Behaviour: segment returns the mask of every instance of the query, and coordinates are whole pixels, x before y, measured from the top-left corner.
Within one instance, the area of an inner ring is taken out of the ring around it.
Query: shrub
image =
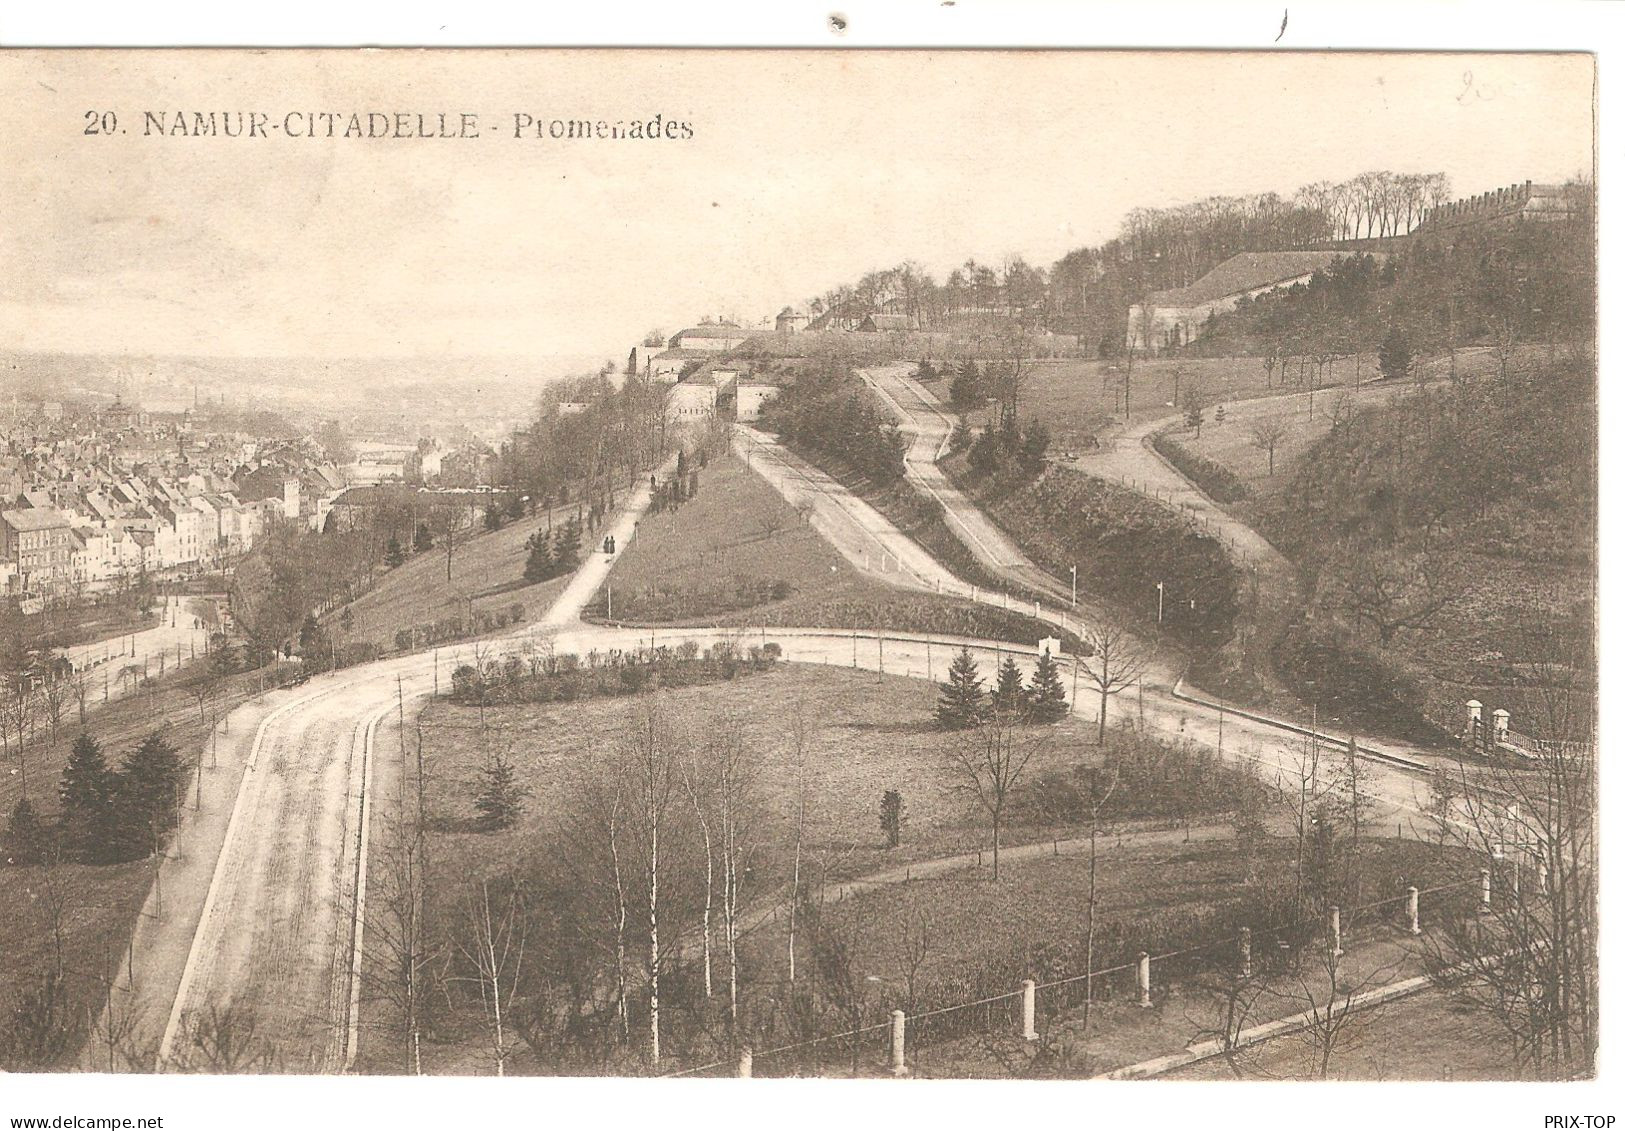
[[[1190,450],[1164,434],[1159,433],[1154,437],[1153,444],[1156,450],[1187,478],[1212,499],[1221,504],[1243,501],[1251,496],[1251,490],[1238,476],[1227,467]]]

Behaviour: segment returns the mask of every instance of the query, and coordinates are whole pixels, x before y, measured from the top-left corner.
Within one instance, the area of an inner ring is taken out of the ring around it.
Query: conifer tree
[[[552,539],[539,532],[530,539],[530,548],[523,575],[525,581],[533,583],[549,579],[555,575],[556,569]]]
[[[481,786],[474,805],[481,815],[481,823],[485,828],[495,830],[511,827],[522,813],[524,801],[532,791],[518,781],[515,767],[501,753],[493,755],[481,772]]]
[[[72,859],[91,864],[104,863],[111,859],[114,838],[112,800],[114,776],[107,766],[101,747],[91,735],[83,732],[73,743],[60,783],[60,835],[63,849]]]
[[[1385,378],[1397,379],[1408,375],[1412,367],[1412,356],[1408,341],[1402,331],[1395,324],[1379,347],[1379,369]]]
[[[418,552],[423,552],[433,548],[434,544],[434,538],[427,523],[421,522],[417,526],[413,540],[413,551]]]
[[[1012,657],[1007,656],[999,668],[995,687],[992,694],[992,705],[994,709],[1012,715],[1023,713],[1026,706],[1027,694],[1020,671]]]
[[[1046,723],[1057,722],[1066,716],[1068,709],[1067,699],[1060,677],[1059,666],[1052,652],[1046,651],[1040,657],[1027,691],[1027,699],[1030,716],[1034,721]]]
[[[142,741],[125,759],[120,768],[114,793],[119,850],[124,858],[131,859],[156,851],[157,837],[170,828],[184,773],[178,752],[160,733],[155,732]]]
[[[968,358],[961,365],[950,384],[950,399],[952,404],[961,411],[979,404],[981,400],[981,382],[976,363]]]
[[[2,845],[4,857],[15,864],[24,866],[40,863],[48,855],[49,835],[30,799],[23,797],[16,803],[9,818]]]
[[[561,572],[574,569],[579,563],[582,535],[582,525],[579,516],[573,516],[557,534],[554,553],[557,569]]]
[[[391,568],[400,566],[404,560],[404,553],[399,539],[392,534],[386,545],[385,564]]]
[[[977,665],[968,648],[964,648],[953,660],[949,670],[947,681],[939,685],[940,693],[935,715],[938,725],[945,729],[963,729],[973,725],[980,720],[985,708],[982,682]]]

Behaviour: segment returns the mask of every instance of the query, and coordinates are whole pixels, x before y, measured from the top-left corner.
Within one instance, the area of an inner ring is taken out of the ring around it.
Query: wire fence
[[[908,1014],[897,1009],[888,1020],[756,1052],[743,1047],[735,1060],[719,1060],[666,1074],[671,1077],[758,1075],[766,1076],[903,1074],[928,1070],[939,1052],[950,1058],[954,1047],[967,1040],[1018,1041],[1037,1039],[1040,1026],[1047,1029],[1064,1022],[1087,1003],[1097,1006],[1138,999],[1141,1005],[1166,1000],[1174,985],[1217,973],[1250,978],[1284,970],[1296,971],[1304,956],[1334,950],[1340,955],[1347,944],[1412,939],[1429,925],[1479,909],[1483,885],[1481,875],[1345,908],[1329,908],[1323,913],[1251,929],[1156,954],[1142,952],[1138,959],[1041,982],[1030,981],[1012,991]]]

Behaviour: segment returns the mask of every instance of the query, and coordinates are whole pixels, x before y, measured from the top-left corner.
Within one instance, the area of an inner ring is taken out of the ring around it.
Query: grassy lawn
[[[141,631],[157,624],[156,613],[143,614],[137,611],[131,598],[69,608],[48,609],[23,618],[23,631],[31,639],[49,638],[55,646],[63,648]],[[155,608],[162,608],[161,601],[156,603]]]
[[[588,609],[590,616],[640,624],[703,624],[831,627],[956,633],[1032,644],[1054,630],[1025,616],[954,598],[897,588],[865,576],[827,543],[764,481],[732,455],[711,460],[702,472],[699,494],[673,511],[648,516],[640,522],[637,536],[619,556],[611,575],[609,591],[600,592]],[[892,492],[901,502],[918,503],[910,488],[902,484]],[[963,555],[963,547],[944,531],[944,537]]]
[[[909,931],[924,931],[931,943],[915,972],[920,981],[954,983],[985,970],[991,982],[970,986],[956,1001],[1015,989],[1021,978],[1054,979],[1082,972],[1089,879],[1085,855],[1015,859],[997,883],[986,866],[864,893],[825,910],[826,920],[854,941],[855,962],[864,974],[894,985],[904,982],[913,959],[905,959],[902,943]],[[1178,830],[1147,844],[1108,831],[1098,842],[1096,969],[1131,962],[1141,949],[1155,954],[1234,936],[1231,919],[1264,890],[1292,875],[1295,843],[1283,836],[1268,839],[1251,864],[1232,839],[1197,839],[1185,844]],[[1365,866],[1370,890],[1384,897],[1402,893],[1407,882],[1425,886],[1433,874],[1456,878],[1428,846],[1412,841],[1376,840],[1367,843]],[[1131,970],[1113,981],[1118,990],[1134,984]],[[1012,975],[1001,988],[999,974],[1008,966]]]
[[[325,621],[338,632],[338,642],[370,641],[385,651],[393,650],[396,632],[452,618],[464,618],[471,609],[496,613],[519,603],[524,609],[522,621],[541,615],[569,579],[563,577],[532,585],[523,581],[527,540],[534,531],[547,529],[547,517],[539,515],[516,520],[497,532],[483,532],[453,549],[451,579],[447,581],[444,545],[410,556],[402,565],[384,574],[376,585],[348,606],[351,618],[349,632],[340,627],[342,610],[335,610]],[[563,522],[567,511],[555,510],[554,522]]]
[[[1515,1077],[1505,1051],[1505,1038],[1491,1016],[1442,992],[1427,992],[1382,1006],[1335,1051],[1328,1075],[1329,1079],[1380,1081],[1503,1080]],[[1303,1037],[1281,1039],[1251,1049],[1237,1059],[1238,1074],[1222,1059],[1210,1060],[1169,1074],[1163,1079],[1178,1080],[1276,1079],[1302,1072],[1307,1054]]]
[[[974,850],[988,840],[985,828],[950,762],[949,750],[956,737],[933,725],[936,689],[920,681],[817,666],[785,665],[735,681],[661,692],[667,714],[677,731],[697,742],[720,717],[738,719],[760,767],[761,839],[772,846],[757,886],[777,882],[797,803],[799,775],[792,719],[798,711],[806,722],[807,842],[812,865],[835,880],[912,860]],[[422,712],[429,817],[438,829],[433,857],[448,877],[500,872],[560,826],[584,757],[621,741],[643,696],[568,703],[487,707],[482,730],[479,709],[437,701]],[[505,832],[463,832],[473,820],[478,774],[489,749],[503,749],[534,794],[520,823]],[[1077,761],[1091,737],[1088,722],[1069,720],[1033,731],[1043,741],[1027,772],[1033,776]],[[903,792],[908,817],[900,849],[886,850],[878,821],[881,793],[891,787]],[[1027,839],[1046,839],[1048,829],[1027,832]]]
[[[86,1010],[96,1015],[107,999],[107,978],[124,985],[127,943],[152,879],[151,865],[143,860],[120,865],[101,867],[67,864],[52,867],[0,868],[0,990],[0,1011],[9,1016],[22,995],[37,991],[58,962],[56,931],[60,928],[65,1016],[83,1030]],[[50,1067],[64,1068],[72,1065],[73,1049]],[[115,1009],[122,1004],[122,990],[116,990]],[[29,1065],[7,1066],[26,1071]]]
[[[1120,360],[1040,360],[1029,362],[1030,372],[1021,392],[1021,418],[1037,418],[1052,430],[1052,452],[1081,449],[1083,440],[1114,421],[1122,421],[1120,395],[1124,363]],[[1178,372],[1180,400],[1191,387],[1199,389],[1211,405],[1271,395],[1300,387],[1289,384],[1281,390],[1279,370],[1272,385],[1267,385],[1263,359],[1251,357],[1220,358],[1136,359],[1129,380],[1129,420],[1133,422],[1174,415],[1174,374]],[[1355,363],[1350,357],[1330,364],[1324,385],[1354,384]],[[1363,380],[1376,375],[1373,358],[1366,354],[1360,362]],[[974,424],[985,424],[990,410],[982,409],[967,415]],[[938,386],[938,397],[946,399],[946,386]]]

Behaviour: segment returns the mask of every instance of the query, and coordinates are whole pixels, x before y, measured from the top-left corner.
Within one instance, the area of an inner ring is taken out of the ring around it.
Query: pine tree
[[[413,540],[413,548],[415,552],[422,552],[432,549],[434,545],[433,536],[427,524],[420,522],[417,526]]]
[[[552,541],[545,535],[539,532],[529,540],[529,550],[523,576],[525,581],[533,583],[549,579],[556,574]]]
[[[962,411],[981,403],[981,381],[975,361],[966,359],[954,376],[950,386],[950,400],[954,407]]]
[[[404,553],[399,539],[392,534],[386,545],[385,564],[391,568],[400,566],[404,560]]]
[[[107,862],[111,857],[113,834],[112,794],[115,782],[99,744],[90,734],[82,733],[74,742],[60,782],[60,837],[64,849],[73,859],[94,864]]]
[[[1045,651],[1040,657],[1027,691],[1027,697],[1030,715],[1034,721],[1046,723],[1056,722],[1066,717],[1068,710],[1067,698],[1059,675],[1059,666],[1052,652]]]
[[[484,524],[487,530],[493,532],[500,530],[506,522],[503,511],[494,503],[487,506],[484,513]]]
[[[31,801],[25,797],[16,803],[9,818],[2,847],[5,855],[12,863],[25,866],[40,863],[48,856],[49,834]]]
[[[992,705],[995,710],[1008,714],[1020,714],[1026,707],[1027,695],[1021,673],[1012,657],[1007,656],[999,668],[995,687],[992,694]]]
[[[945,729],[962,729],[973,725],[979,721],[984,711],[984,694],[977,664],[966,647],[955,658],[950,667],[947,681],[939,685],[941,692],[936,710],[936,719],[939,726]]]
[[[184,775],[184,770],[176,749],[157,732],[144,739],[125,759],[117,776],[114,800],[118,844],[122,858],[131,859],[156,851],[156,838],[170,828]]]
[[[532,791],[518,782],[514,766],[501,753],[493,755],[481,772],[482,783],[474,805],[480,813],[482,825],[487,829],[496,830],[512,827],[522,813],[524,801]]]
[[[582,525],[579,516],[572,516],[566,524],[555,536],[554,555],[558,572],[572,570],[579,564],[582,535]]]
[[[1412,354],[1406,337],[1396,324],[1390,331],[1379,347],[1378,361],[1380,370],[1385,378],[1396,379],[1409,375],[1412,367]]]

